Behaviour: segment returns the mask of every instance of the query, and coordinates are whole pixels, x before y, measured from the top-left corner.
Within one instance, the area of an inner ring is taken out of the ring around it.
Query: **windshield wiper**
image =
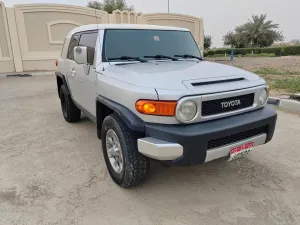
[[[187,54],[183,54],[185,55],[175,55],[175,57],[188,58],[193,58],[201,60],[203,60],[203,58],[202,57],[198,57],[193,55]]]
[[[143,62],[149,62],[147,60],[139,58],[140,57],[136,57],[124,56],[120,56],[122,57],[112,58],[108,58],[108,60],[129,60],[127,61],[132,60]]]
[[[174,57],[163,55],[156,55],[154,56],[144,56],[144,58],[148,58],[161,59],[170,59],[174,61],[178,61],[178,59]]]

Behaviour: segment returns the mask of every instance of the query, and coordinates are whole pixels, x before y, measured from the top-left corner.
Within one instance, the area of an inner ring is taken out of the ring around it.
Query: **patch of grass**
[[[288,71],[284,71],[283,74],[286,75],[299,75],[300,73],[300,71],[292,71],[286,70]]]
[[[253,73],[264,75],[272,74],[273,75],[299,75],[300,73],[300,72],[294,71],[288,71],[290,70],[285,71],[281,71],[274,68],[261,68],[252,72],[255,72]]]
[[[276,75],[282,75],[282,72],[277,70],[278,69],[270,68],[259,68],[259,69],[252,72],[263,75],[273,74]]]
[[[224,57],[225,59],[225,54],[215,54],[213,55],[209,55],[205,57],[207,58],[215,58]],[[228,56],[228,55],[227,54],[227,56]]]
[[[240,54],[236,54],[235,53],[234,58],[251,57],[276,57],[275,53],[262,53],[258,54],[248,54],[244,55]],[[213,54],[215,55],[210,55],[204,56],[207,58],[214,58],[225,57],[225,54]],[[229,58],[230,58],[230,54],[227,54],[226,57]]]
[[[261,53],[259,54],[247,54],[243,57],[276,57],[275,53]]]
[[[278,89],[288,90],[289,91],[294,93],[299,92],[300,92],[300,78],[296,77],[291,77],[293,78],[287,78],[275,80],[274,79],[271,85],[271,88]]]
[[[269,86],[270,86],[271,90],[277,90],[286,91],[290,93],[299,93],[300,91],[300,77],[291,77],[279,79],[275,79],[268,76],[263,76]]]

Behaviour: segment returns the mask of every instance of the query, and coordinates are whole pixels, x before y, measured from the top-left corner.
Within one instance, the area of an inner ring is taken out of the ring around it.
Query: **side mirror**
[[[76,46],[78,47],[74,47],[74,59],[77,64],[85,64],[86,66],[87,62],[87,47],[83,46]]]

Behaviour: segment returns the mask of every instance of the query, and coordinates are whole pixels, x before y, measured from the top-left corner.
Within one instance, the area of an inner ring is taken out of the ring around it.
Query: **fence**
[[[133,24],[148,24],[183,27],[190,29],[198,45],[203,49],[204,40],[203,23],[201,18],[178,14],[165,14],[159,13],[138,15],[134,12],[116,10],[111,15],[104,11],[96,10],[86,7],[81,7],[68,5],[52,4],[35,4],[17,5],[12,8],[5,7],[4,3],[0,2],[0,73],[30,71],[43,70],[41,71],[56,70],[55,61],[59,56],[63,44],[64,38],[70,30],[78,26],[97,23],[101,24],[110,23],[124,24],[128,23]]]

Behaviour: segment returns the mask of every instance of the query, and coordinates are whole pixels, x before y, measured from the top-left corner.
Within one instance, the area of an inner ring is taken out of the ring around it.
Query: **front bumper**
[[[249,142],[254,142],[255,146],[263,144],[268,142],[272,139],[276,123],[277,115],[276,111],[267,105],[265,108],[254,111],[230,117],[201,123],[185,125],[145,124],[145,130],[146,138],[138,139],[138,148],[141,153],[151,158],[166,161],[174,165],[188,165],[199,164],[220,158],[228,156],[231,148]]]

